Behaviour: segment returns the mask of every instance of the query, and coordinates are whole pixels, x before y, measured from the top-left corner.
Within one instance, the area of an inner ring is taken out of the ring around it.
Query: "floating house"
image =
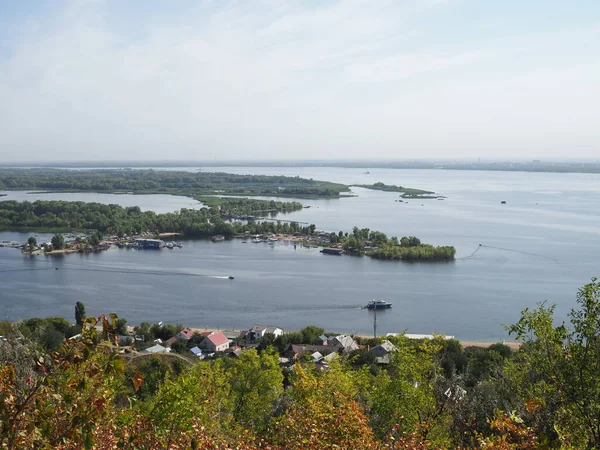
[[[165,243],[164,241],[157,239],[136,239],[135,242],[135,247],[147,249],[159,249],[163,247],[164,247]]]

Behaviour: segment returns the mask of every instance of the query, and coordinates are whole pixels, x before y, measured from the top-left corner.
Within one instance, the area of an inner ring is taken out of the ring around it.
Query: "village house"
[[[284,356],[288,358],[291,361],[296,361],[302,354],[307,353],[312,354],[319,353],[321,360],[326,355],[328,355],[335,351],[332,347],[328,346],[314,345],[302,345],[290,344],[284,353]]]
[[[261,339],[267,334],[272,334],[276,338],[283,334],[284,330],[278,327],[272,326],[255,325],[247,332],[245,336],[248,341],[253,342],[259,341]]]
[[[358,345],[351,336],[343,335],[338,335],[328,341],[328,346],[332,346],[336,351],[341,353],[348,354],[355,350],[359,349]]]
[[[378,364],[389,364],[391,360],[391,353],[399,351],[389,340],[384,340],[381,344],[374,347],[370,350],[375,356]]]
[[[229,348],[230,342],[228,338],[221,332],[212,332],[206,336],[199,345],[199,348],[207,352],[220,352],[225,351]]]
[[[169,353],[171,349],[167,348],[166,348],[159,344],[155,345],[145,349],[144,352],[147,353],[158,354],[165,353]]]
[[[176,337],[177,339],[186,341],[190,339],[193,335],[194,334],[192,330],[188,328],[184,328],[178,333],[177,333]]]
[[[322,335],[318,337],[315,343],[317,345],[324,345],[324,346],[328,345],[329,338],[327,336],[323,335]]]

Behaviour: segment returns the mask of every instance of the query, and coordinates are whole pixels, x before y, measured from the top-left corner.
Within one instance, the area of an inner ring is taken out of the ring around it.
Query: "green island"
[[[600,321],[600,282],[594,279],[579,290],[567,323],[557,323],[555,307],[541,303],[534,310],[523,309],[516,323],[506,328],[516,342],[488,344],[461,342],[450,337],[397,334],[369,337],[334,333],[310,324],[297,331],[248,324],[245,330],[215,330],[190,328],[183,325],[143,322],[133,327],[115,314],[88,317],[83,302],[75,303],[74,322],[61,317],[29,318],[15,322],[0,322],[0,449],[172,449],[303,450],[308,449],[421,450],[480,449],[484,450],[599,449],[598,418],[600,414],[600,351]]]
[[[42,201],[28,202],[0,201],[0,230],[13,231],[43,231],[55,233],[77,231],[95,232],[121,239],[125,237],[174,233],[189,238],[208,238],[220,235],[225,238],[240,237],[247,238],[252,235],[278,235],[279,239],[324,247],[334,246],[351,255],[361,256],[366,255],[376,259],[414,261],[446,261],[454,259],[455,249],[449,246],[435,246],[424,244],[416,237],[388,238],[385,233],[354,227],[352,232],[319,232],[314,224],[302,225],[294,221],[275,219],[278,214],[302,209],[303,205],[298,202],[285,202],[240,198],[218,198],[218,205],[199,209],[182,209],[178,212],[158,214],[152,211],[143,211],[138,207],[125,207],[95,203],[60,201]],[[96,237],[94,245],[98,244],[100,239]]]
[[[157,170],[107,169],[85,170],[45,169],[0,169],[0,189],[9,190],[41,190],[57,192],[86,192],[183,195],[203,199],[211,195],[262,196],[292,197],[299,198],[338,198],[350,195],[348,186],[340,184],[297,177],[254,175],[241,175],[222,173]]]
[[[378,190],[388,192],[397,192],[401,193],[401,198],[429,199],[443,198],[440,196],[435,194],[435,192],[417,189],[394,185],[387,185],[381,182],[379,182],[369,185],[355,185],[353,186],[374,190]]]

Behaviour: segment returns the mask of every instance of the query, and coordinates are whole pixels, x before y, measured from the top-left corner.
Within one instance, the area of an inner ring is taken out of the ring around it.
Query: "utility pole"
[[[373,327],[374,331],[374,337],[376,340],[377,336],[377,305],[374,305],[374,323]]]

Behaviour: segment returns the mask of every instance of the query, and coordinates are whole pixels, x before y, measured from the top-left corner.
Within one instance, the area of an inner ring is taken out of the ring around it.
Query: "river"
[[[315,250],[278,243],[273,245],[232,242],[185,241],[183,249],[152,251],[112,250],[94,255],[67,255],[59,258],[22,256],[16,249],[0,248],[0,319],[14,320],[26,317],[55,315],[72,318],[75,301],[83,301],[90,315],[114,311],[134,324],[144,321],[175,322],[197,327],[247,328],[256,323],[271,324],[294,330],[311,323],[339,332],[371,333],[373,314],[359,308],[373,298],[393,302],[392,309],[378,313],[378,332],[445,333],[464,340],[498,341],[508,338],[502,325],[516,322],[521,309],[545,300],[557,304],[557,317],[564,321],[570,308],[574,307],[576,290],[600,272],[600,175],[572,174],[422,170],[372,169],[368,175],[363,170],[335,168],[210,168],[213,172],[291,175],[351,184],[369,184],[377,181],[436,191],[447,199],[397,202],[399,194],[352,188],[356,197],[332,200],[302,200],[312,207],[281,217],[311,223],[326,231],[350,230],[355,224],[399,236],[415,235],[430,243],[457,247],[457,261],[449,263],[406,263],[324,255]],[[99,194],[26,194],[32,200],[50,195],[54,198],[124,204],[145,197]],[[151,201],[143,199],[144,208],[160,212],[195,206],[192,200],[179,197],[159,196]],[[0,233],[0,240],[25,241],[29,235],[17,233]]]

